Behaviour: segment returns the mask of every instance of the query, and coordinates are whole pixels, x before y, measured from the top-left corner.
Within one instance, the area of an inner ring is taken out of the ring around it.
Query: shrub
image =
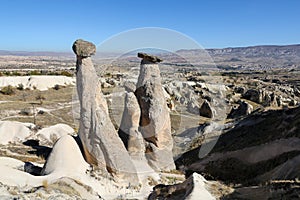
[[[24,90],[24,86],[21,82],[19,85],[18,83],[17,89],[20,90]]]
[[[48,189],[49,185],[47,180],[43,180],[42,183],[43,187],[46,189]]]
[[[15,94],[15,92],[14,88],[10,85],[3,87],[0,92],[5,95],[11,95]]]
[[[41,72],[36,70],[34,70],[30,72],[30,75],[41,75]]]
[[[62,89],[61,88],[61,86],[57,84],[52,88],[56,90]]]
[[[43,110],[39,110],[37,114],[43,115],[45,112]]]
[[[41,94],[39,94],[35,97],[37,98],[35,99],[40,101],[40,105],[44,104],[43,103],[43,100],[47,99]]]
[[[62,70],[61,75],[71,77],[73,76],[73,74],[67,71],[63,71]]]
[[[32,110],[28,108],[24,108],[26,109],[22,109],[19,113],[20,115],[24,115],[27,116],[32,115]]]
[[[19,72],[15,71],[11,73],[13,74],[11,75],[16,76],[20,76],[21,74]]]
[[[2,73],[6,76],[10,76],[12,74],[8,71],[6,71]]]

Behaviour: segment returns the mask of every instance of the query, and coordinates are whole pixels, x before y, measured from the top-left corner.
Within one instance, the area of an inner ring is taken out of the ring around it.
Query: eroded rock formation
[[[144,139],[142,135],[139,131],[139,124],[141,112],[139,106],[138,102],[134,94],[135,93],[130,92],[126,93],[125,100],[125,105],[121,123],[119,131],[119,134],[124,143],[127,148],[130,155],[134,157],[144,157],[145,155],[145,146]]]
[[[46,175],[52,173],[61,173],[65,175],[69,173],[83,172],[87,170],[89,167],[88,163],[86,163],[80,151],[80,149],[73,137],[69,135],[64,135],[66,136],[61,137],[55,144],[50,155],[49,156],[43,168],[41,173],[42,175]]]
[[[144,138],[147,142],[146,147],[146,156],[148,160],[149,165],[154,169],[158,171],[163,170],[170,170],[175,168],[172,152],[173,144],[173,140],[171,134],[171,128],[170,117],[164,94],[162,87],[161,80],[160,71],[157,63],[163,61],[157,57],[148,55],[143,53],[139,53],[138,57],[142,58],[139,77],[138,76],[137,88],[135,92],[141,111],[140,124],[140,130]]]
[[[253,110],[253,106],[250,104],[244,101],[238,101],[237,104],[238,102],[238,107],[236,108],[232,108],[227,118],[233,119],[239,117],[251,114],[251,113]]]
[[[206,100],[205,99],[201,106],[199,110],[200,114],[200,116],[201,116],[209,118],[213,118],[215,116],[216,112],[211,106],[210,103]]]
[[[123,180],[126,180],[133,184],[137,183],[137,179],[136,170],[124,145],[117,133],[109,117],[107,103],[101,91],[101,85],[99,81],[90,56],[95,53],[95,46],[91,43],[81,40],[76,40],[73,46],[74,53],[77,55],[77,88],[80,104],[80,121],[79,132],[78,134],[82,142],[86,161],[91,164],[95,165],[101,169],[107,171]]]

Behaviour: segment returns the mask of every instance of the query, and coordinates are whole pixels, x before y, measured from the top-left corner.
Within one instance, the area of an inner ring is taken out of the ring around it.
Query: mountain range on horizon
[[[218,54],[216,53],[228,53],[232,52],[232,53],[241,51],[245,51],[246,52],[251,50],[252,51],[258,50],[258,49],[262,51],[269,50],[273,50],[271,51],[278,50],[290,50],[298,52],[299,51],[300,53],[300,44],[290,44],[286,45],[264,45],[244,46],[235,47],[215,48],[206,48],[204,49],[210,53]],[[72,50],[68,51],[28,51],[10,50],[0,49],[0,55],[5,55],[26,56],[46,56],[51,55],[49,56],[62,55],[67,55],[72,54],[73,56]],[[200,49],[180,49],[175,52],[192,51],[196,51]]]
[[[202,50],[204,49],[182,49],[175,52],[174,53],[188,59],[192,63],[198,63],[200,66],[203,62],[203,61],[208,59],[208,57],[212,58],[214,65],[219,66],[226,68],[235,67],[243,67],[250,68],[254,67],[273,68],[300,68],[300,44],[292,44],[290,45],[265,45],[242,47],[213,48]],[[33,52],[29,51],[14,51],[0,50],[0,56],[39,56],[62,57],[74,57],[73,51],[67,52],[62,52],[40,51]],[[112,58],[120,54],[114,53],[103,53],[102,51],[101,56],[103,58]],[[174,57],[173,53],[165,55],[168,57],[169,61],[172,60],[176,63],[177,61]],[[130,56],[132,57],[136,54],[130,53],[124,57]],[[162,56],[163,54],[158,53],[158,56]]]

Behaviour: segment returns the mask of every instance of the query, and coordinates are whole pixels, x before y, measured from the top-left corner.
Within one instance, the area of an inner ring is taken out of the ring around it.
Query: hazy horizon
[[[28,53],[68,53],[73,54],[73,52],[71,48],[70,49],[70,50],[61,51],[57,50],[58,51],[52,50],[41,50],[43,51],[35,50],[14,50],[0,49],[0,52],[18,52],[23,53],[21,52]],[[275,46],[273,47],[280,46],[289,46],[300,45],[300,43],[294,44],[261,44],[246,46],[230,46],[226,47],[212,48],[205,48],[205,50],[214,49],[218,49],[235,48],[244,48],[253,47],[270,46]],[[107,52],[102,52],[100,53],[114,54],[118,54],[121,52],[115,51],[105,51]],[[197,50],[197,48],[193,48],[195,49],[179,49],[175,51],[186,50]]]

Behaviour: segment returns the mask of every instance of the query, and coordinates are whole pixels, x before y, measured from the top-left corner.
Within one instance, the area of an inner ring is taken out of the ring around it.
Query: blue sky
[[[300,1],[296,0],[226,0],[209,0],[205,1],[197,0],[186,0],[182,1],[168,0],[148,0],[68,0],[6,0],[1,2],[0,18],[1,26],[0,49],[5,50],[48,51],[69,51],[74,39],[82,38],[98,44],[112,36],[126,30],[144,27],[159,27],[171,29],[178,31],[192,38],[205,48],[218,48],[240,46],[246,46],[266,44],[293,44],[300,43]]]

